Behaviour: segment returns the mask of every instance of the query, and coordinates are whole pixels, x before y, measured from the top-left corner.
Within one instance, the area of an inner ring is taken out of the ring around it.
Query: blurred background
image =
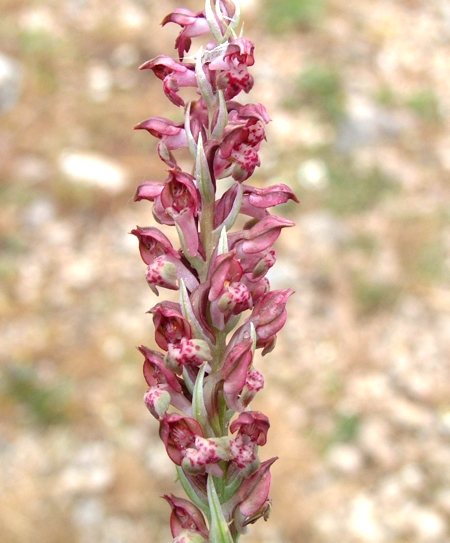
[[[277,244],[278,263],[271,273],[272,286],[296,288],[288,307],[290,316],[274,352],[256,363],[267,381],[254,406],[270,416],[269,444],[261,450],[262,457],[281,456],[273,468],[273,511],[269,523],[259,521],[241,541],[245,543],[450,543],[450,3],[446,0],[243,0],[246,36],[256,44],[255,86],[248,100],[265,103],[272,119],[254,182],[261,186],[278,182],[288,183],[302,199],[301,206],[287,205],[277,213],[296,221],[296,228],[283,232]],[[173,469],[157,436],[157,425],[141,401],[145,388],[137,345],[154,346],[151,319],[145,312],[157,302],[147,286],[132,227],[153,224],[149,202],[132,203],[135,187],[145,179],[165,179],[164,165],[156,158],[154,138],[132,126],[153,115],[176,117],[179,113],[162,94],[160,81],[137,67],[160,53],[172,55],[177,25],[158,26],[165,14],[182,5],[196,11],[204,8],[201,0],[0,0],[0,319],[0,530],[2,543],[170,543],[168,505],[158,496],[177,489]]]

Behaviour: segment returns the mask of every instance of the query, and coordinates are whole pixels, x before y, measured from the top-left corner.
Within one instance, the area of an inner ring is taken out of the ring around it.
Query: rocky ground
[[[343,0],[246,0],[245,5],[246,34],[256,43],[255,87],[250,100],[264,102],[272,118],[260,168],[254,178],[257,184],[284,182],[295,188],[303,204],[285,207],[282,213],[297,222],[296,231],[283,232],[277,247],[278,260],[271,277],[273,286],[296,288],[288,306],[290,317],[273,353],[257,362],[267,381],[257,403],[273,422],[264,454],[281,456],[273,468],[273,511],[269,523],[255,523],[243,543],[450,543],[450,28],[450,5],[444,0],[391,0],[347,2]],[[157,437],[156,423],[142,405],[141,357],[134,347],[142,343],[152,346],[151,320],[144,313],[156,302],[144,281],[143,266],[129,230],[151,223],[150,206],[131,202],[135,187],[145,178],[164,178],[164,168],[156,160],[152,138],[131,128],[150,115],[172,115],[171,105],[162,97],[159,82],[136,69],[145,60],[171,51],[176,28],[161,29],[157,24],[178,2],[145,0],[0,0],[0,279],[0,315],[2,327],[0,346],[0,532],[3,543],[169,543],[168,506],[159,496],[176,488],[172,468]],[[183,4],[197,11],[203,8],[202,0],[190,0]]]

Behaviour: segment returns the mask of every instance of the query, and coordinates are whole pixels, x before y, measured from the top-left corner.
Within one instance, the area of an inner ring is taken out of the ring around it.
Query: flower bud
[[[170,405],[171,401],[170,393],[162,388],[162,385],[157,385],[157,386],[149,388],[144,395],[144,403],[148,409],[156,419],[160,420],[167,411]]]
[[[178,290],[177,278],[178,279],[176,266],[171,262],[166,260],[164,256],[155,259],[152,263],[148,265],[146,272],[146,279],[153,292],[158,295],[157,285],[171,290]]]
[[[258,371],[254,369],[250,369],[247,374],[246,381],[243,389],[239,398],[244,408],[248,406],[252,401],[257,393],[264,387],[264,378],[262,374]]]

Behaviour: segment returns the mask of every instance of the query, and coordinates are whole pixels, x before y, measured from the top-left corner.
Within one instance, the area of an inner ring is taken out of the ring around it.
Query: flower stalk
[[[264,377],[254,366],[255,351],[260,348],[264,356],[274,348],[277,334],[286,322],[286,304],[292,290],[271,290],[266,274],[276,261],[273,245],[283,229],[295,224],[270,213],[269,208],[298,199],[287,185],[279,184],[260,189],[246,183],[260,164],[258,152],[265,135],[265,126],[270,120],[263,104],[242,104],[234,99],[242,92],[248,93],[254,85],[248,69],[254,64],[254,45],[238,32],[241,11],[238,0],[206,0],[205,9],[196,13],[183,8],[176,9],[163,20],[162,24],[174,23],[182,27],[175,44],[179,60],[161,55],[144,63],[140,69],[150,69],[162,81],[164,93],[173,105],[183,110],[183,121],[177,122],[161,117],[152,117],[134,127],[145,130],[158,139],[157,152],[167,166],[168,178],[164,181],[146,180],[136,190],[135,201],[151,201],[154,219],[164,227],[175,227],[179,240],[179,248],[174,247],[166,235],[156,227],[136,227],[131,233],[137,237],[141,256],[147,267],[145,276],[150,287],[157,296],[160,288],[179,291],[179,302],[160,301],[149,312],[153,317],[157,351],[140,345],[139,350],[144,357],[144,377],[149,387],[144,397],[145,404],[159,424],[159,434],[169,457],[175,464],[179,480],[189,499],[164,495],[171,508],[170,527],[175,543],[236,543],[249,525],[262,517],[267,520],[270,510],[270,468],[276,458],[261,462],[258,449],[266,443],[270,424],[266,415],[251,409],[250,403],[264,385]],[[183,171],[176,160],[176,151],[186,147],[192,155],[192,172]],[[192,39],[204,35],[211,35],[205,50],[200,48],[191,63],[185,55],[191,50]],[[196,89],[198,98],[186,103],[180,92],[185,86]],[[241,229],[234,228],[239,215],[248,217]],[[229,188],[219,197],[217,188],[227,179]]]

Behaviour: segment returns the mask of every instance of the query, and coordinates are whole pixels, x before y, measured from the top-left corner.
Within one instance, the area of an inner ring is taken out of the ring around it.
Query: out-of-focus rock
[[[375,143],[378,140],[384,138],[398,138],[404,128],[404,123],[387,109],[375,105],[364,99],[359,96],[350,96],[348,102],[347,115],[338,128],[336,143],[336,147],[337,151],[347,153],[351,152],[358,147]]]
[[[82,493],[103,492],[113,483],[115,475],[112,464],[113,452],[111,445],[105,442],[93,442],[84,444],[74,456],[72,461],[68,464],[62,473],[59,480],[58,489],[61,494],[73,494]]]
[[[362,455],[358,448],[352,444],[346,443],[337,443],[330,448],[327,457],[327,461],[332,470],[344,475],[353,475],[359,472],[363,465],[363,460]]]
[[[297,177],[299,182],[302,187],[308,190],[320,190],[324,189],[328,186],[329,180],[328,169],[326,164],[323,160],[311,158],[307,160],[300,165],[297,172]]]
[[[128,174],[124,168],[119,163],[112,159],[96,153],[78,151],[66,149],[60,155],[58,159],[58,165],[60,170],[68,179],[74,183],[101,188],[112,193],[118,193],[126,186]]]
[[[4,113],[10,111],[16,104],[18,102],[22,85],[23,73],[21,64],[15,60],[7,56],[0,52],[0,113]]]

